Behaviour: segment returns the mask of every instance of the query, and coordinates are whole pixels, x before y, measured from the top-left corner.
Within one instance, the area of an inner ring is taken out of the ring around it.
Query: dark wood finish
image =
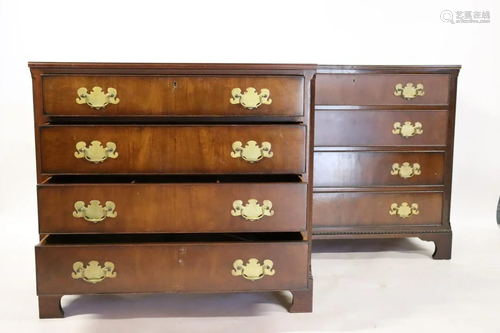
[[[292,313],[302,313],[306,312],[309,313],[313,311],[313,279],[310,275],[308,284],[309,286],[307,290],[295,290],[291,291],[293,299],[289,310]]]
[[[315,152],[315,162],[314,183],[315,187],[354,187],[404,185],[443,185],[444,158],[444,154],[436,152],[334,152]],[[397,163],[401,166],[404,162],[408,162],[412,166],[417,162],[420,166],[421,174],[408,178],[402,178],[398,175],[391,174],[393,164]]]
[[[247,116],[258,117],[281,116],[303,116],[303,92],[304,78],[300,76],[280,77],[246,76],[142,76],[74,76],[51,75],[43,77],[43,98],[44,114],[51,116],[170,116]],[[80,106],[76,101],[78,88],[85,87],[90,92],[94,86],[100,86],[105,92],[108,87],[117,88],[117,96],[120,100],[117,105],[110,104],[103,109],[95,110],[85,104]],[[244,92],[247,87],[255,87],[260,94],[260,89],[265,88],[270,91],[271,104],[263,105],[251,110],[247,109],[240,105],[234,105],[230,103],[232,88],[239,88]]]
[[[41,319],[56,318],[60,318],[64,317],[64,312],[61,306],[61,301],[62,295],[45,295],[41,296],[38,296],[39,312],[39,318]]]
[[[40,312],[50,313],[44,317],[56,317],[54,303],[45,297],[66,294],[161,292],[214,292],[292,290],[296,300],[290,311],[312,311],[312,286],[310,260],[312,201],[313,114],[314,100],[313,94],[316,65],[264,64],[175,64],[29,63],[33,81],[39,196],[39,221],[43,242],[36,248],[38,292],[41,300]],[[80,225],[72,215],[72,208],[56,203],[90,199],[95,195],[104,204],[109,193],[116,196],[121,208],[127,205],[127,211],[116,209],[118,216],[99,225]],[[274,216],[240,226],[228,220],[233,205],[224,202],[239,194],[258,199],[264,194],[274,197]],[[75,254],[86,264],[91,260],[107,261],[106,256],[115,255],[117,277],[93,285],[70,278]],[[233,254],[261,260],[274,258],[276,274],[253,282],[232,275]],[[76,90],[82,86],[91,89],[96,86],[117,88],[120,103],[98,111],[76,103]],[[74,158],[75,143],[83,140],[89,145],[92,140],[117,143],[118,158],[95,164]],[[274,157],[251,164],[230,156],[233,141],[246,143],[250,140],[271,142]],[[250,110],[229,103],[231,89],[238,87],[244,91],[245,87],[269,88],[272,104]],[[138,238],[160,236],[169,231],[168,239],[149,244],[139,242]],[[176,180],[161,182],[124,181],[130,178],[147,178],[168,177]],[[215,232],[248,231],[255,240],[248,242],[239,235]],[[114,242],[98,243],[99,238],[130,237],[127,243]],[[206,180],[230,176],[238,179],[227,184]],[[57,245],[45,242],[52,237],[62,237],[63,241]],[[292,231],[296,238],[282,239],[282,231]],[[201,235],[204,240],[184,241],[187,236]],[[88,243],[78,243],[73,237],[90,237]],[[215,242],[204,239],[223,235],[225,239]],[[169,215],[167,219],[160,214],[166,210]]]
[[[315,227],[343,227],[350,226],[354,227],[367,226],[399,226],[403,225],[410,226],[418,225],[437,226],[441,226],[442,198],[442,193],[424,193],[420,192],[416,193],[378,193],[374,192],[370,193],[361,193],[354,192],[350,193],[314,193],[314,208],[313,223]],[[416,203],[419,207],[419,214],[411,216],[407,218],[402,218],[397,215],[389,215],[390,208],[393,203],[400,205],[404,202],[411,204]]]
[[[443,259],[447,260],[451,259],[452,241],[452,234],[450,231],[442,230],[432,230],[428,227],[424,227],[412,226],[410,231],[407,227],[392,227],[388,230],[376,226],[372,228],[366,227],[356,232],[351,228],[336,228],[336,232],[331,232],[331,228],[314,228],[314,239],[332,240],[341,239],[368,239],[391,238],[412,238],[417,237],[424,241],[432,241],[435,245],[435,249],[431,257],[438,260]]]
[[[42,81],[42,76],[58,74],[67,75],[130,75],[192,75],[196,76],[205,75],[213,75],[218,76],[222,75],[245,76],[249,75],[278,76],[299,76],[304,77],[303,94],[303,100],[304,116],[299,119],[293,119],[307,125],[312,124],[312,116],[309,110],[314,110],[314,100],[310,90],[315,88],[312,80],[315,75],[317,64],[258,64],[184,63],[171,64],[159,63],[96,63],[62,62],[28,62],[32,78],[35,124],[35,142],[37,156],[40,156],[40,135],[39,126],[48,122],[50,117],[43,116]],[[115,116],[113,123],[125,122],[142,123],[150,123],[153,118],[149,117],[136,118],[122,117],[118,120]],[[74,120],[70,117],[56,117],[50,120],[58,119],[61,123],[78,122],[83,123],[93,118],[85,117],[78,117]],[[40,183],[47,179],[47,175],[42,174],[41,159],[37,157],[37,182]],[[235,122],[234,117],[216,117],[217,122]],[[242,122],[248,122],[255,121],[255,118],[239,117],[237,119]],[[268,117],[269,121],[281,121],[276,117]],[[167,119],[163,117],[161,121],[157,119],[156,123],[163,122]],[[207,116],[198,121],[207,122]],[[307,157],[312,158],[312,153],[307,152]],[[173,122],[176,118],[167,118]]]
[[[207,183],[195,184],[82,184],[38,185],[38,207],[40,226],[40,233],[155,233],[229,232],[306,231],[307,184],[296,183],[272,184],[268,183],[212,184]],[[116,204],[117,216],[97,223],[88,222],[82,218],[73,218],[74,204],[78,201],[84,201],[87,205],[92,200],[99,200],[103,206],[109,199]],[[273,204],[274,216],[265,216],[256,221],[249,221],[240,216],[232,216],[233,201],[242,200],[245,204],[251,198],[259,200],[260,205],[265,200],[270,200]]]
[[[97,245],[40,245],[36,247],[37,285],[38,294],[84,294],[182,292],[210,292],[257,291],[307,288],[308,278],[307,265],[297,265],[293,262],[305,263],[307,259],[308,242],[256,243],[185,243],[135,244]],[[107,278],[95,284],[72,278],[73,264],[80,261],[87,265],[92,259],[102,264],[107,261],[114,262],[117,276],[113,278]],[[241,276],[232,276],[234,260],[240,259],[247,263],[249,258],[257,258],[261,264],[265,259],[273,260],[275,275],[265,276],[259,280],[251,281]]]
[[[446,260],[451,259],[452,245],[452,233],[451,231],[447,233],[428,233],[420,235],[419,234],[419,238],[424,241],[429,241],[434,242],[435,246],[435,250],[433,254],[433,259]]]
[[[439,105],[448,104],[448,96],[450,76],[444,74],[406,75],[385,73],[380,75],[364,74],[317,74],[316,105],[417,105],[424,104]],[[403,87],[408,83],[413,83],[415,86],[420,83],[424,85],[424,90],[425,94],[410,100],[406,100],[399,96],[394,95],[396,85],[402,83]]]
[[[316,123],[315,148],[316,154],[313,234],[315,239],[415,237],[436,242],[435,259],[449,259],[451,255],[451,229],[449,220],[451,193],[452,164],[457,82],[460,66],[337,66],[321,65],[318,72],[316,86]],[[383,200],[392,196],[399,198],[426,198],[426,205],[419,202],[420,214],[395,223],[390,223],[394,217],[374,210],[370,207],[363,207],[364,203],[376,206],[387,204]],[[385,156],[425,156],[426,161],[421,163],[422,175],[407,179],[397,179],[380,172],[384,170]],[[394,95],[394,86],[399,83],[423,83],[425,95],[408,101]],[[423,124],[423,134],[408,138],[392,134],[393,123],[406,121],[419,122]]]
[[[315,83],[316,71],[307,71],[306,81],[310,84],[305,86],[305,95],[309,97],[304,104],[305,114],[303,122],[307,127],[306,138],[306,173],[302,174],[302,179],[308,183],[307,203],[307,231],[300,234],[309,242],[307,258],[308,266],[307,270],[308,282],[306,290],[292,291],[292,305],[289,309],[290,313],[305,312],[311,312],[313,305],[313,282],[311,265],[312,235],[313,198],[313,180],[314,158],[314,149],[315,117],[314,107],[315,105]]]
[[[115,73],[140,74],[163,74],[168,73],[177,75],[186,74],[242,73],[246,75],[255,74],[265,75],[270,73],[283,75],[285,74],[304,75],[306,71],[311,71],[315,75],[318,64],[273,64],[231,63],[115,63],[107,62],[103,63],[95,62],[28,62],[29,69],[43,69],[45,73],[69,73],[73,74],[90,73],[104,73],[111,74]]]
[[[447,225],[449,233],[451,230],[450,216],[451,206],[452,181],[453,167],[454,138],[455,128],[456,106],[458,77],[459,73],[458,70],[451,73],[451,85],[449,93],[450,97],[450,108],[448,113],[447,134],[447,145],[445,163],[445,168],[446,172],[444,193],[443,210],[443,224]]]
[[[321,111],[316,114],[317,126],[316,124],[315,146],[322,146],[432,146],[437,146],[442,147],[446,146],[448,113],[441,111],[378,111]],[[393,134],[394,123],[399,122],[403,124],[409,120],[414,126],[416,122],[421,122],[423,133],[409,138],[405,138],[398,134]]]
[[[386,73],[396,74],[452,74],[459,71],[461,69],[461,65],[421,65],[417,66],[399,65],[318,65],[318,73],[321,74],[363,74],[388,74]]]
[[[37,176],[37,182],[40,183],[46,180],[46,177],[42,175],[41,159],[39,157],[41,154],[41,145],[40,138],[39,125],[47,122],[48,118],[42,114],[42,100],[41,77],[42,71],[38,69],[33,68],[31,71],[32,83],[34,112],[34,121],[35,143],[36,160]],[[41,112],[37,112],[38,109]]]
[[[305,148],[307,127],[302,125],[257,125],[223,126],[208,125],[204,126],[57,126],[41,126],[41,150],[42,172],[46,174],[102,174],[106,173],[121,174],[129,173],[166,174],[290,174],[305,172],[306,162]],[[108,159],[102,163],[96,164],[74,157],[76,143],[83,141],[89,146],[92,140],[98,140],[104,145],[110,141],[116,143],[119,156],[115,159]],[[249,140],[255,140],[259,146],[264,142],[271,142],[272,158],[264,158],[256,163],[249,163],[240,158],[235,158],[231,156],[233,142],[239,141],[246,145]]]

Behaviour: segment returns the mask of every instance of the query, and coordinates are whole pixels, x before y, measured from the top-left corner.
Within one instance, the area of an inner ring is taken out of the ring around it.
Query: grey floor
[[[122,296],[65,296],[62,301],[67,315],[64,319],[38,320],[37,313],[33,248],[16,249],[0,248],[1,265],[0,270],[0,332],[49,332],[53,333],[126,332],[396,332],[482,332],[500,332],[500,290],[498,282],[500,278],[500,230],[495,226],[485,229],[455,231],[453,257],[452,261],[435,261],[430,259],[433,249],[433,244],[414,239],[320,241],[315,243],[313,256],[314,294],[314,312],[310,314],[289,314],[282,305],[291,296],[287,293],[148,295]]]

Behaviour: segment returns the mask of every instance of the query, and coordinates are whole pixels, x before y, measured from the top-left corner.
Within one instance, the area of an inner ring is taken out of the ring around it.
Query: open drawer
[[[300,233],[239,233],[241,234],[123,235],[48,235],[35,248],[38,295],[125,293],[182,292],[210,292],[295,290],[306,289],[308,285],[308,242],[304,241]]]
[[[277,176],[248,176],[244,178],[236,176],[180,176],[176,177],[160,176],[125,177],[117,176],[54,176],[45,183],[38,186],[38,202],[39,228],[41,234],[82,233],[172,233],[306,231],[307,185],[299,176],[289,175]]]

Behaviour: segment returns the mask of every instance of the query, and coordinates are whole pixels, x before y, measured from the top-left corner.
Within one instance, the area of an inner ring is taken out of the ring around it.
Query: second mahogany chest
[[[319,66],[316,81],[315,110],[316,116],[314,166],[314,187],[313,232],[315,239],[349,238],[376,238],[417,237],[435,243],[434,259],[451,259],[452,232],[450,222],[450,211],[457,80],[460,66]]]

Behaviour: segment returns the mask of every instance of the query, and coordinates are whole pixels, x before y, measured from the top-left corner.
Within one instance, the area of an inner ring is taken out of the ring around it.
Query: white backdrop
[[[499,112],[500,76],[499,28],[500,16],[500,1],[380,1],[175,1],[44,1],[0,0],[0,108],[2,124],[0,128],[0,224],[1,244],[10,248],[33,246],[37,241],[35,157],[34,150],[32,95],[28,61],[148,62],[244,62],[347,64],[399,64],[403,65],[460,64],[464,67],[459,77],[453,195],[451,219],[455,232],[466,233],[472,228],[491,228],[491,232],[497,232],[495,214],[500,188]],[[491,24],[454,24],[441,22],[440,15],[443,10],[460,11],[490,11]]]

